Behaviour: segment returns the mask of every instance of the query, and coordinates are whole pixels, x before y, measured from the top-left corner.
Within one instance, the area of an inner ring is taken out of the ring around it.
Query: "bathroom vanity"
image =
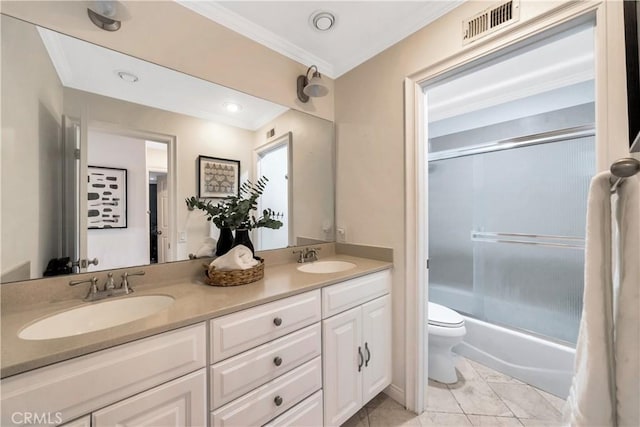
[[[166,295],[176,299],[172,305],[150,316],[121,325],[76,336],[39,340],[26,340],[16,337],[23,327],[41,318],[88,303],[76,300],[30,302],[22,309],[14,308],[2,314],[2,425],[62,424],[75,426],[150,425],[239,426],[340,425],[391,382],[391,308],[390,304],[391,262],[335,254],[331,260],[355,263],[352,269],[334,273],[307,273],[300,271],[298,262],[267,266],[264,279],[249,285],[230,288],[209,287],[192,280],[158,285],[139,284],[134,295]]]

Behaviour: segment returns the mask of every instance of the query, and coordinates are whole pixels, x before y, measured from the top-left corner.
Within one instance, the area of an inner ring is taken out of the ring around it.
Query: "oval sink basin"
[[[18,334],[19,338],[27,340],[42,340],[73,336],[104,329],[130,322],[152,315],[170,306],[174,301],[173,297],[161,295],[150,295],[146,296],[138,296],[89,304],[53,315],[32,323],[21,330]]]
[[[356,265],[350,262],[340,261],[317,261],[302,265],[296,268],[301,272],[310,273],[316,273],[320,274],[325,273],[332,273],[345,271],[356,267]]]

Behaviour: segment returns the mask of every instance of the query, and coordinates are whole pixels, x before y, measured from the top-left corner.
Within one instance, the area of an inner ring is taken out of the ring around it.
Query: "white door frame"
[[[177,178],[178,174],[177,153],[177,138],[172,135],[161,134],[155,132],[129,129],[117,124],[95,120],[85,120],[87,132],[90,129],[143,140],[149,140],[167,144],[167,170],[165,171],[168,175],[168,200],[170,217],[169,224],[169,243],[170,247],[166,261],[177,261],[177,239],[178,235],[177,220],[178,205],[177,192]],[[86,148],[80,151],[86,165]],[[146,189],[148,194],[148,169],[146,178],[147,182]],[[147,215],[147,224],[146,228],[148,231],[149,225],[149,220]],[[84,193],[85,202],[86,204],[86,187]],[[84,144],[84,148],[88,146]]]
[[[427,245],[427,192],[425,176],[426,152],[423,132],[424,122],[422,85],[484,56],[491,54],[564,23],[593,13],[596,18],[595,36],[596,100],[596,165],[598,171],[608,170],[611,162],[620,157],[628,156],[629,151],[627,130],[625,53],[622,2],[611,1],[560,2],[557,7],[547,13],[508,27],[483,41],[479,40],[452,56],[406,78],[404,83],[405,131],[405,249],[406,253],[405,332],[405,407],[420,414],[426,409],[427,341],[424,319],[428,318],[427,308],[428,288],[420,285],[427,277],[425,249]]]

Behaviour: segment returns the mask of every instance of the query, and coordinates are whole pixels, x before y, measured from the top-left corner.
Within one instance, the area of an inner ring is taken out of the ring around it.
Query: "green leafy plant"
[[[251,230],[257,228],[264,227],[272,229],[279,229],[283,224],[278,218],[283,215],[270,209],[264,209],[261,215],[257,217],[253,212],[257,209],[257,201],[264,191],[269,178],[263,176],[255,183],[248,181],[244,183],[240,186],[240,196],[228,196],[221,201],[215,204],[211,201],[203,202],[195,197],[187,198],[186,203],[189,208],[196,208],[204,211],[207,215],[207,219],[213,222],[218,228],[229,227],[233,229],[246,229]]]

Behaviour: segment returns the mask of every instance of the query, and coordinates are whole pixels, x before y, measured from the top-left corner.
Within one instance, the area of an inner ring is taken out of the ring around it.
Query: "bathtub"
[[[456,353],[562,398],[566,398],[572,381],[575,352],[575,348],[558,342],[463,315],[467,331],[462,343],[452,348]],[[429,283],[429,300],[470,313],[474,311],[476,300],[471,293],[437,284]],[[493,302],[484,300],[489,306]],[[492,306],[499,307],[499,303]]]
[[[574,348],[547,340],[528,334],[502,327],[469,317],[464,316],[467,334],[462,342],[452,349],[458,354],[562,398],[566,398],[572,381],[575,352]]]

